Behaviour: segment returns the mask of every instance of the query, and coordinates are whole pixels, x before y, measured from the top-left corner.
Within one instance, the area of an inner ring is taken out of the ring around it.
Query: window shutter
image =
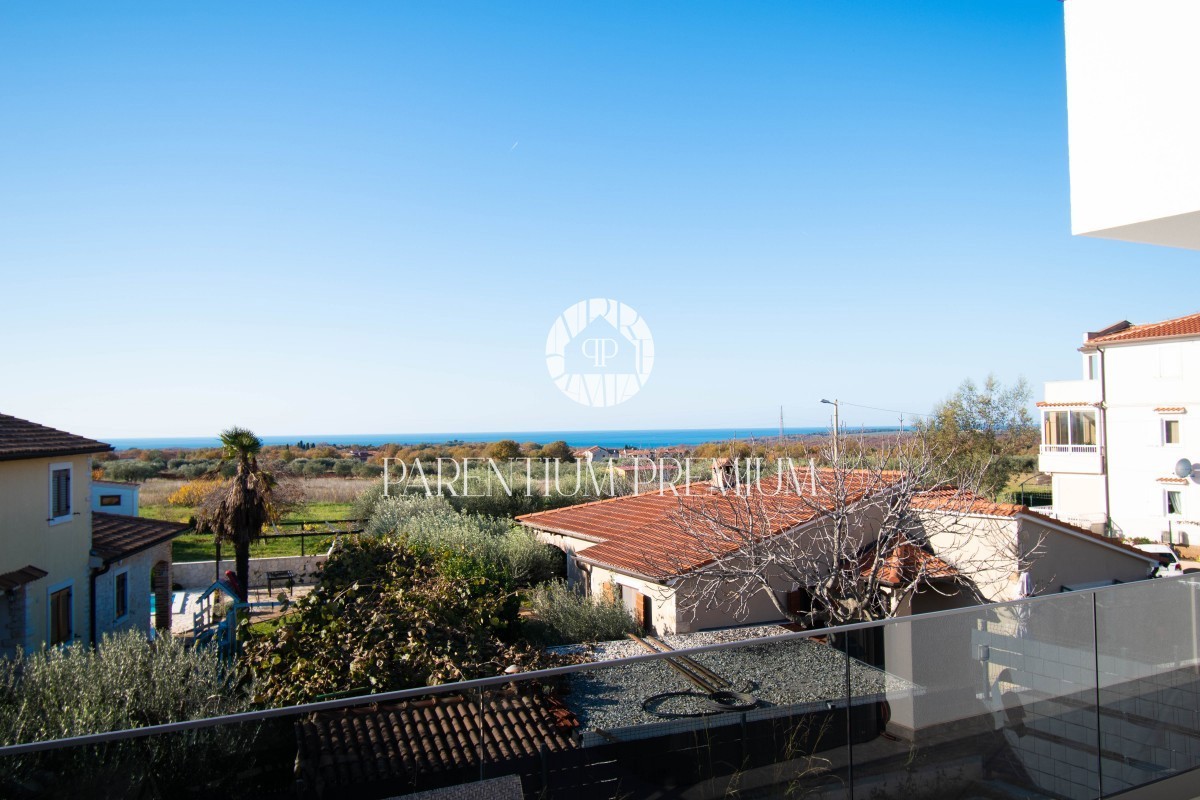
[[[71,514],[71,491],[70,478],[71,474],[69,469],[54,470],[53,479],[53,518],[59,518]]]

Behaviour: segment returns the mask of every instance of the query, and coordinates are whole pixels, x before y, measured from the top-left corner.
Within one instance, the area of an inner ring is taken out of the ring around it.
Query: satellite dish
[[[1188,459],[1184,458],[1179,460],[1175,466],[1175,474],[1181,478],[1187,478],[1191,477],[1193,470],[1193,464]]]

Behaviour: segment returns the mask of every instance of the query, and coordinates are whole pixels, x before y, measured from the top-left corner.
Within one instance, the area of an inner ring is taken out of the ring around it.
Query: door
[[[50,645],[56,645],[69,642],[72,637],[73,608],[71,587],[69,587],[50,593]]]

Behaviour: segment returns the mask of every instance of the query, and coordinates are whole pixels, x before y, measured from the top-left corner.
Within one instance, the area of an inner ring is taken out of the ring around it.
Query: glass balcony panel
[[[683,796],[702,799],[735,796],[820,796],[834,799],[848,797],[848,725],[846,709],[846,655],[826,644],[800,639],[780,643],[751,645],[591,670],[570,675],[558,687],[563,702],[578,722],[578,750],[548,763],[543,782],[534,788],[550,797],[620,797]]]
[[[927,617],[902,618],[860,634],[862,653],[872,653],[887,677],[879,714],[887,721],[884,736],[852,747],[854,794],[882,800],[943,797],[1050,796],[1081,799],[1097,797],[1098,785],[1094,666],[1091,596],[1064,595],[1014,606],[969,609]],[[855,684],[851,694],[857,699],[867,695]]]
[[[1200,580],[1195,576],[1151,580],[1096,593],[1099,658],[1102,748],[1104,752],[1102,786],[1106,795],[1164,778],[1200,766],[1200,647],[1196,634],[1200,623]]]

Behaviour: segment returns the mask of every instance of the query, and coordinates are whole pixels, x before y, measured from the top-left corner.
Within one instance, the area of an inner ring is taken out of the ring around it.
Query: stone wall
[[[167,542],[112,564],[108,570],[96,578],[96,622],[98,635],[128,630],[135,630],[148,634],[151,628],[151,572],[154,565],[161,561],[170,562],[171,542]],[[128,607],[126,616],[116,617],[116,576],[127,570]]]
[[[25,622],[26,610],[25,587],[21,586],[9,593],[0,591],[0,655],[20,649],[24,649],[26,645],[26,630]]]
[[[296,584],[314,584],[320,568],[328,558],[327,554],[315,554],[304,556],[254,558],[250,559],[250,575],[249,584],[251,588],[267,587],[266,572],[288,570],[295,573]],[[218,572],[214,567],[214,561],[188,562],[177,562],[172,565],[172,579],[174,583],[185,588],[202,588],[212,584],[217,574],[224,575],[226,570],[235,571],[235,562],[231,559],[222,559]]]

